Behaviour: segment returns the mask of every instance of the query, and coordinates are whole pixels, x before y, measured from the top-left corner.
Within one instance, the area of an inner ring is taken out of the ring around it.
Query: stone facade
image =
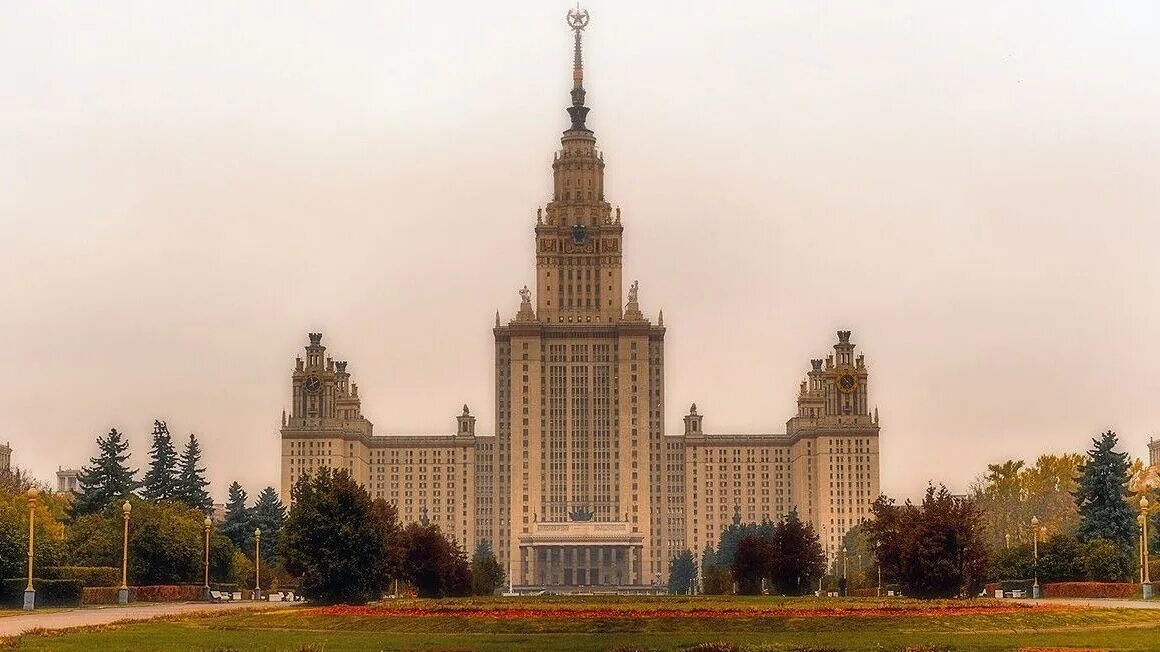
[[[57,483],[57,493],[71,493],[80,492],[81,488],[79,483],[80,469],[59,467],[56,473]]]
[[[521,289],[518,309],[509,320],[495,315],[495,434],[476,434],[475,419],[464,405],[453,433],[429,435],[375,435],[344,363],[328,358],[316,332],[291,374],[291,412],[283,414],[281,487],[284,502],[295,480],[324,466],[347,470],[375,496],[396,504],[402,521],[430,521],[470,551],[480,539],[491,543],[515,590],[646,590],[666,581],[669,560],[685,548],[700,552],[737,516],[748,522],[780,518],[793,509],[816,528],[827,551],[836,551],[846,530],[865,518],[878,492],[878,422],[868,406],[868,369],[844,330],[829,357],[815,360],[798,394],[798,413],[788,420],[784,434],[707,434],[694,404],[686,417],[683,434],[665,434],[665,329],[661,312],[654,322],[643,312],[635,280],[623,295],[622,260],[624,230],[620,213],[605,198],[604,159],[586,122],[581,43],[587,13],[569,15],[574,37],[571,121],[553,161],[553,197],[535,216],[536,289]]]
[[[11,470],[11,456],[12,450],[9,443],[0,444],[0,471],[7,471]]]

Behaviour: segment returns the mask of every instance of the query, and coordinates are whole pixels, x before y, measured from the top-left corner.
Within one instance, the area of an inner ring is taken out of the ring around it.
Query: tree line
[[[1145,495],[1152,501],[1150,550],[1160,550],[1160,501],[1149,483],[1154,481],[1140,461],[1130,462],[1126,453],[1117,451],[1118,437],[1110,430],[1094,438],[1086,454],[1041,455],[1031,467],[1015,459],[989,466],[967,495],[955,496],[943,485],[930,484],[920,501],[899,503],[883,495],[872,504],[870,518],[845,533],[840,552],[831,556],[829,569],[815,532],[791,513],[778,522],[742,523],[739,516],[722,532],[716,546],[707,545],[698,562],[691,551],[682,551],[670,561],[669,586],[671,592],[802,594],[821,583],[841,590],[882,586],[916,597],[978,596],[986,582],[1002,580],[1077,581],[1131,581],[1140,570],[1137,556],[1139,499]]]
[[[480,542],[470,563],[463,548],[444,534],[436,524],[421,522],[401,526],[395,506],[381,498],[375,498],[344,469],[334,470],[323,467],[317,473],[302,476],[292,488],[292,505],[280,545],[288,571],[300,579],[302,594],[317,602],[359,604],[378,599],[389,592],[410,590],[421,597],[445,597],[493,594],[503,585],[504,573],[487,542]]]

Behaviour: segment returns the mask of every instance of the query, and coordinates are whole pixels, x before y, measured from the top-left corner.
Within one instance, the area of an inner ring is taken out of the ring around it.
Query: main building
[[[522,288],[517,313],[506,322],[495,315],[495,434],[475,433],[475,419],[464,405],[453,433],[437,435],[375,435],[345,363],[327,357],[320,333],[313,333],[291,376],[292,410],[283,416],[281,492],[285,502],[296,479],[323,467],[346,469],[372,493],[396,505],[401,521],[433,522],[470,551],[481,539],[491,543],[515,590],[627,591],[651,588],[666,581],[669,559],[685,549],[700,551],[734,520],[779,519],[793,510],[816,529],[828,554],[837,553],[844,533],[869,515],[869,506],[879,494],[878,419],[868,405],[868,370],[846,331],[839,331],[832,355],[813,361],[799,389],[796,414],[787,421],[784,434],[706,434],[695,404],[688,411],[681,434],[665,433],[665,366],[663,313],[654,323],[642,312],[635,280],[626,290],[622,278],[623,227],[620,212],[606,200],[603,156],[587,123],[581,44],[588,12],[570,11],[568,18],[575,38],[569,127],[553,160],[553,199],[536,212],[536,289]]]

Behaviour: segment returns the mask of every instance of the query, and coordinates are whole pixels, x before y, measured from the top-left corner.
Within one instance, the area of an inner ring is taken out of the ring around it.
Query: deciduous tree
[[[403,551],[402,578],[415,589],[420,597],[442,598],[467,595],[471,590],[472,579],[470,568],[463,550],[445,537],[437,526],[411,523],[402,531]]]
[[[324,467],[315,473],[303,476],[294,487],[292,507],[282,532],[279,551],[288,571],[301,578],[301,591],[304,596],[319,603],[342,603],[361,604],[381,598],[398,572],[399,530],[395,508],[381,499],[372,500],[368,492],[344,470],[332,471]]]
[[[877,543],[879,559],[885,574],[898,579],[905,594],[916,597],[952,597],[958,595],[974,596],[981,590],[987,567],[987,548],[979,509],[969,500],[952,496],[946,488],[929,486],[921,505],[906,504],[899,506],[883,496],[872,507],[873,518],[865,524],[870,540]]]

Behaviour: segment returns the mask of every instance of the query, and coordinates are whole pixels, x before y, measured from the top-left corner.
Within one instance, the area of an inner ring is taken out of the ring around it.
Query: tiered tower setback
[[[282,497],[289,502],[294,482],[324,466],[347,470],[374,496],[396,504],[401,520],[435,523],[469,551],[482,539],[491,543],[514,591],[624,592],[657,590],[667,579],[669,560],[687,548],[698,554],[732,522],[782,518],[792,510],[815,528],[830,555],[840,549],[842,534],[865,518],[878,492],[878,418],[869,409],[868,370],[846,331],[840,331],[831,356],[812,360],[784,434],[706,434],[695,404],[684,418],[684,432],[665,435],[665,329],[660,312],[655,323],[643,311],[636,281],[625,290],[622,280],[623,228],[620,212],[605,199],[605,163],[588,122],[581,39],[590,19],[586,11],[572,10],[567,16],[573,37],[570,119],[552,163],[552,198],[534,219],[536,291],[523,287],[515,313],[506,320],[497,312],[494,324],[495,434],[476,434],[474,417],[464,405],[453,433],[433,435],[375,435],[345,363],[326,358],[321,333],[310,333],[305,358],[299,358],[291,375],[291,408],[282,425]]]

